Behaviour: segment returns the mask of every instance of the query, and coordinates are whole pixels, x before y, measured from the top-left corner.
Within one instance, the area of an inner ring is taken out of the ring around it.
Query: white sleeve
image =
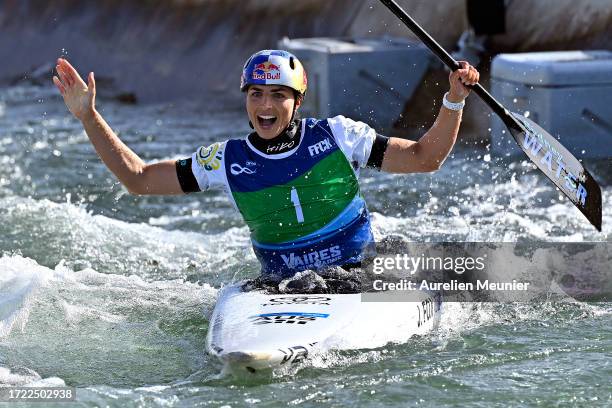
[[[225,170],[223,163],[223,155],[226,143],[215,143],[209,146],[201,146],[192,156],[192,171],[195,178],[201,191],[212,189],[224,188],[226,179]]]
[[[366,167],[376,136],[375,130],[368,125],[362,122],[358,122],[340,115],[333,118],[326,119],[331,129],[336,142],[347,158],[351,162],[356,162],[359,167]]]

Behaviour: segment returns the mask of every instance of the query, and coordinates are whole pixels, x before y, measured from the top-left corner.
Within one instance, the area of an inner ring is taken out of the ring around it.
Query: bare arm
[[[382,165],[382,170],[392,173],[414,173],[431,172],[439,169],[450,153],[456,141],[461,121],[462,111],[455,111],[442,107],[434,124],[418,142],[396,138],[390,138]],[[451,88],[448,97],[451,102],[462,102],[469,94],[471,90],[463,84],[470,85],[477,83],[479,79],[479,73],[465,62],[461,62],[463,68],[450,74],[449,80]]]
[[[151,164],[147,164],[126,145],[122,142],[95,108],[95,99],[96,91],[94,73],[89,73],[87,85],[74,68],[64,59],[59,59],[56,67],[59,77],[54,76],[53,80],[63,97],[68,108],[73,115],[81,121],[86,132],[97,153],[105,164],[131,193],[143,195],[147,194],[168,195],[183,194],[177,175],[174,161],[167,161]]]
[[[90,115],[86,116],[82,121],[85,130],[96,151],[104,163],[117,177],[120,181],[132,194],[145,195],[174,195],[183,194],[176,171],[175,162],[171,160],[151,164],[147,164],[126,145],[118,137],[99,113],[95,111]]]

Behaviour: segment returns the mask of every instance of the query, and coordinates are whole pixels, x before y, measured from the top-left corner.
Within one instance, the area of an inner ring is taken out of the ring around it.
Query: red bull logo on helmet
[[[256,64],[253,69],[252,79],[256,80],[279,80],[281,76],[280,67],[272,62],[267,61],[262,63]]]

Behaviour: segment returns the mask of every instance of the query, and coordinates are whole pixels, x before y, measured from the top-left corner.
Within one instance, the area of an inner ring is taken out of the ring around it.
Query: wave
[[[18,256],[7,256],[0,258],[0,269],[2,272],[0,275],[0,338],[7,336],[15,326],[19,327],[23,330],[28,320],[32,299],[39,287],[45,283],[52,275],[52,271],[39,265],[33,260],[22,258]]]
[[[8,368],[0,366],[0,388],[7,387],[65,387],[66,385],[63,379],[56,377],[43,378],[33,370],[23,367],[13,368],[12,370]]]
[[[372,213],[375,237],[378,240],[390,235],[398,235],[415,242],[432,241],[509,242],[525,239],[552,242],[580,242],[584,241],[609,242],[612,234],[612,212],[604,205],[602,214],[603,228],[601,233],[595,230],[578,210],[563,196],[552,188],[542,176],[533,174],[522,174],[518,182],[516,177],[504,182],[498,181],[488,184],[478,184],[474,187],[458,185],[447,186],[441,185],[429,186],[424,190],[430,197],[414,196],[415,201],[410,203],[405,197],[392,197],[397,201],[401,200],[405,203],[404,207],[413,207],[410,214],[384,215],[385,207]],[[612,199],[612,189],[606,187],[601,190],[604,204]],[[452,169],[448,174],[440,174],[440,181],[452,173]],[[400,190],[408,190],[410,186],[401,185]]]
[[[51,268],[64,260],[67,266],[75,270],[92,267],[99,272],[129,276],[136,275],[148,280],[185,279],[207,282],[218,285],[237,276],[242,277],[257,271],[255,257],[250,247],[247,227],[233,227],[219,233],[213,234],[166,229],[143,223],[131,223],[91,213],[84,205],[10,196],[0,199],[0,247],[3,251],[20,251],[24,255],[34,258],[43,265]],[[165,220],[161,219],[153,222],[163,225]]]
[[[121,383],[125,373],[116,371],[116,367],[133,367],[136,372],[131,378],[138,384],[148,383],[150,374],[162,381],[165,377],[179,378],[202,368],[206,361],[204,342],[209,317],[219,291],[207,284],[197,284],[182,280],[146,281],[136,275],[128,276],[99,273],[92,269],[74,271],[61,262],[53,269],[39,265],[33,260],[17,255],[5,255],[0,258],[0,312],[0,325],[3,329],[0,338],[0,383],[22,385],[43,380],[33,372],[21,370],[27,365],[39,372],[50,373],[71,383]]]
[[[39,265],[36,261],[17,255],[5,255],[0,258],[0,325],[0,337],[7,337],[14,326],[25,330],[33,304],[41,305],[53,303],[54,308],[62,312],[61,322],[69,324],[77,324],[84,320],[97,320],[109,323],[119,323],[125,321],[126,315],[106,311],[101,305],[114,309],[118,304],[112,300],[122,303],[129,303],[136,307],[142,307],[148,305],[148,300],[143,301],[137,297],[122,296],[129,293],[147,295],[142,298],[148,298],[152,293],[193,292],[190,296],[183,296],[182,302],[192,301],[195,305],[213,301],[218,290],[207,284],[202,285],[181,280],[169,280],[148,282],[136,275],[125,276],[101,273],[89,268],[78,271],[74,271],[61,262],[53,269]],[[98,292],[104,294],[104,299],[89,299],[83,297],[79,303],[73,303],[59,295],[63,293],[67,293],[71,290],[94,296]],[[49,299],[57,295],[51,303]]]

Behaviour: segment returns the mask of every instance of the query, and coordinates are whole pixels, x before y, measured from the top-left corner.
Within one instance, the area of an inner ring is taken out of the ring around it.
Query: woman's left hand
[[[459,61],[461,68],[451,73],[449,77],[450,89],[448,96],[448,101],[455,103],[461,103],[470,93],[472,90],[465,85],[476,85],[479,81],[480,75],[478,71],[466,61]]]

